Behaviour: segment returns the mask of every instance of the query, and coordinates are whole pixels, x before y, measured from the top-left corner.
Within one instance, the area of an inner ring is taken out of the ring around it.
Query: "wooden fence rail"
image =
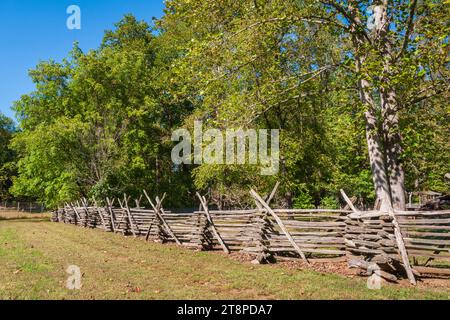
[[[412,271],[415,275],[427,274],[450,275],[450,210],[430,212],[396,212],[395,215],[404,245],[410,260],[413,264]],[[397,244],[392,215],[380,212],[365,212],[360,214],[351,214],[346,221],[345,239],[347,255],[352,262],[363,260],[376,263],[385,270],[393,270],[397,264],[405,266]],[[427,267],[431,261],[441,266],[440,268]]]
[[[63,207],[53,212],[53,221],[73,224],[84,227],[101,229],[106,231],[145,237],[149,240],[155,240],[163,242],[177,242],[182,245],[207,250],[242,251],[256,256],[267,250],[270,255],[297,258],[300,256],[297,246],[309,258],[320,258],[328,256],[336,257],[345,256],[345,247],[344,236],[346,216],[352,211],[325,209],[306,210],[300,209],[270,209],[282,223],[283,229],[276,218],[268,213],[267,209],[233,210],[210,210],[204,198],[202,210],[197,210],[185,212],[172,212],[163,208],[161,203],[155,205],[151,208],[141,207],[133,207],[129,208],[121,201],[123,207],[113,207],[108,199],[108,205],[101,207],[90,205],[67,204]],[[291,238],[297,245],[293,247]],[[286,230],[290,237],[286,237]]]
[[[259,203],[258,208],[247,210],[210,210],[205,198],[199,195],[202,205],[199,211],[175,212],[163,209],[163,197],[152,200],[146,195],[151,207],[141,207],[139,200],[136,207],[129,207],[127,198],[118,201],[120,207],[115,206],[108,198],[104,207],[89,203],[84,199],[81,204],[67,204],[53,213],[53,221],[130,235],[164,243],[172,242],[185,246],[202,250],[222,250],[226,252],[244,252],[255,256],[254,262],[262,262],[274,259],[297,259],[302,258],[308,261],[317,258],[346,258],[350,266],[368,269],[371,264],[378,264],[385,279],[395,280],[407,267],[398,246],[392,214],[377,211],[359,212],[344,210],[318,209],[272,209],[269,205],[271,199],[265,200],[256,193],[251,192]],[[450,276],[450,211],[439,211],[435,212],[394,212],[407,255],[413,265],[412,271],[415,276],[428,275]],[[430,268],[429,263],[434,260],[434,266]]]

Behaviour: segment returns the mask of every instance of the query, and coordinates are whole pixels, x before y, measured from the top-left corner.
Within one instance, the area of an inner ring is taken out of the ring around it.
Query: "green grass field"
[[[152,243],[130,237],[51,222],[36,215],[21,217],[10,215],[0,220],[0,299],[7,299],[449,299],[450,293],[449,285],[436,288],[427,288],[420,285],[416,288],[394,285],[386,285],[380,290],[370,290],[366,288],[366,279],[361,277],[349,278],[334,274],[326,274],[308,270],[292,269],[282,264],[268,265],[254,265],[237,261],[221,254],[209,252],[196,252],[175,246]],[[65,271],[70,264],[79,266],[83,275],[81,290],[70,290],[65,287],[66,279],[70,276]]]

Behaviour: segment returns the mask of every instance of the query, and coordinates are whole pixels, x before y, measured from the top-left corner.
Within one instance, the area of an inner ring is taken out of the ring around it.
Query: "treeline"
[[[252,203],[248,192],[250,185],[266,191],[277,181],[281,182],[278,203],[282,205],[304,208],[318,206],[339,207],[339,188],[358,197],[363,204],[372,206],[377,198],[380,206],[404,207],[404,191],[421,190],[448,191],[449,185],[445,178],[449,161],[448,128],[448,61],[449,7],[446,1],[405,1],[379,2],[371,14],[367,8],[373,1],[288,1],[284,0],[206,1],[171,0],[166,2],[165,16],[151,26],[127,14],[111,31],[107,31],[98,49],[83,53],[77,44],[62,62],[50,61],[40,63],[30,74],[36,86],[35,91],[24,96],[13,105],[21,125],[8,146],[15,154],[13,186],[9,190],[13,195],[33,197],[51,207],[81,197],[102,199],[126,194],[137,197],[143,189],[154,194],[168,193],[167,206],[187,207],[195,204],[195,190],[208,191],[211,198],[218,206],[244,206]],[[172,131],[182,127],[192,130],[194,120],[202,120],[206,128],[267,128],[280,129],[280,170],[276,176],[262,176],[257,165],[174,165],[171,160]],[[12,159],[1,156],[0,168]],[[3,191],[9,182],[2,182],[0,173],[0,181]]]
[[[11,148],[9,148],[9,145],[16,129],[13,121],[0,113],[0,200],[5,201],[11,199],[12,196],[9,191],[12,185],[12,179],[16,173],[16,168],[14,162],[15,158],[15,154]]]

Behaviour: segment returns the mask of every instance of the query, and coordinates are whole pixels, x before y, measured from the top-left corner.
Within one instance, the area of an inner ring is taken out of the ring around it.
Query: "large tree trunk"
[[[400,161],[400,157],[402,152],[401,143],[401,136],[399,128],[398,113],[398,104],[396,98],[396,93],[391,83],[392,77],[391,73],[393,60],[393,53],[389,36],[389,29],[390,25],[387,11],[388,5],[388,0],[382,0],[380,7],[378,21],[376,25],[377,39],[378,40],[380,53],[383,58],[383,67],[382,86],[380,89],[381,107],[383,122],[382,127],[385,145],[385,150],[388,173],[392,204],[394,209],[402,210],[406,210],[406,203],[404,181],[404,171]]]
[[[404,184],[404,171],[400,161],[400,157],[402,152],[401,143],[401,135],[399,129],[397,107],[395,99],[395,92],[392,90],[385,90],[383,89],[381,94],[383,121],[383,129],[385,144],[386,156],[392,203],[394,209],[402,210],[406,210],[406,192]]]
[[[389,211],[392,207],[389,184],[385,162],[384,148],[382,144],[382,140],[379,133],[376,108],[371,89],[372,87],[368,80],[364,79],[363,77],[359,77],[358,84],[358,88],[360,100],[365,107],[366,137],[368,148],[368,152],[374,186],[377,199],[376,203],[379,203],[379,209],[383,211]],[[361,48],[365,45],[365,40],[358,32],[355,26],[351,27],[353,45],[355,50],[356,74],[360,74],[362,66],[365,60],[365,55],[361,53]],[[361,23],[355,11],[357,7],[351,7],[350,10],[357,23]]]
[[[366,138],[368,146],[368,152],[371,168],[373,181],[377,198],[380,203],[380,210],[385,211],[389,211],[392,207],[389,188],[389,184],[385,162],[385,158],[377,124],[377,120],[374,105],[374,103],[369,91],[368,91],[370,87],[367,81],[363,79],[359,81],[359,88],[361,101],[366,105],[367,109],[365,113],[366,127]]]
[[[352,36],[356,66],[356,72],[359,78],[358,83],[360,99],[366,109],[365,115],[366,125],[366,137],[373,180],[378,201],[380,201],[380,210],[389,211],[394,207],[398,209],[405,209],[404,171],[400,163],[401,147],[401,137],[399,132],[398,123],[397,105],[390,75],[391,66],[393,59],[391,46],[388,33],[390,26],[387,8],[390,0],[377,0],[373,2],[374,8],[375,27],[372,34],[361,31],[364,27],[356,0],[349,0],[348,5],[349,13],[348,18],[350,22],[350,32]],[[381,94],[381,105],[382,125],[379,129],[377,117],[377,109],[372,97],[373,89],[372,84],[361,75],[366,58],[366,48],[368,44],[373,47],[378,49],[382,60],[383,70],[382,85],[377,89]]]

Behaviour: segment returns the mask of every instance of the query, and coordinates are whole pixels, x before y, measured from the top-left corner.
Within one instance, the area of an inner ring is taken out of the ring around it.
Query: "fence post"
[[[161,200],[159,197],[156,197],[156,207],[153,203],[145,190],[143,192],[151,206],[153,207],[156,217],[156,218],[159,222],[160,228],[160,230],[165,229],[165,232],[169,234],[175,241],[178,245],[181,245],[181,243],[172,230],[166,221],[162,214],[164,214],[164,210],[162,207],[162,203],[166,196],[165,192]],[[147,232],[147,240],[148,238],[149,232]],[[151,226],[151,224],[149,229],[150,231]]]
[[[394,229],[394,233],[398,249],[399,249],[401,259],[402,259],[404,266],[405,269],[409,280],[412,285],[416,285],[416,280],[414,275],[409,261],[409,257],[407,252],[403,238],[399,224],[396,217],[393,209],[391,208],[388,213],[392,220],[391,222],[392,222]]]
[[[116,231],[115,224],[114,219],[115,221],[114,214],[112,208],[113,202],[112,204],[110,200],[107,196],[106,200],[106,204],[107,204],[108,211],[110,215],[111,231],[115,233]],[[113,200],[114,202],[114,199]]]
[[[302,259],[309,263],[306,257],[303,252],[300,248],[296,243],[282,221],[274,212],[264,200],[252,189],[251,189],[250,193],[255,199],[272,215],[281,229],[288,239],[291,244],[297,252],[298,252]]]
[[[197,231],[195,235],[196,236],[193,240],[193,241],[199,250],[206,250],[210,249],[211,245],[210,237],[207,235],[208,231],[208,222],[206,218],[201,212],[201,207],[196,217],[196,221],[195,226],[196,224]]]
[[[132,216],[129,208],[128,205],[129,197],[128,199],[125,193],[124,196],[124,202],[121,208],[125,210],[129,221],[131,231],[136,238],[138,234],[136,233],[134,224],[132,220]],[[137,230],[138,232],[140,231],[138,230]]]
[[[84,228],[88,228],[90,223],[91,217],[91,215],[88,208],[88,203],[86,199],[84,197],[81,201],[83,205],[85,214]]]
[[[99,208],[97,203],[94,197],[93,199],[94,205],[97,212],[100,217],[104,230],[107,231],[107,228],[106,223],[103,216],[103,210],[104,210],[103,208]]]
[[[251,262],[255,264],[259,264],[267,262],[273,257],[266,245],[268,228],[269,228],[270,222],[268,218],[267,212],[264,212],[264,210],[260,203],[255,199],[255,203],[257,207],[257,211],[254,218],[255,220],[255,226],[253,232],[253,241],[256,246],[257,250],[257,257]],[[280,183],[277,182],[272,191],[266,199],[266,203],[269,205],[275,195]]]
[[[205,197],[200,196],[200,195],[197,191],[197,197],[199,198],[204,210],[204,212],[208,222],[208,226],[211,227],[212,232],[222,247],[224,252],[228,254],[230,253],[230,252],[219,233],[218,232],[214,224],[210,214],[209,211],[206,199]]]

